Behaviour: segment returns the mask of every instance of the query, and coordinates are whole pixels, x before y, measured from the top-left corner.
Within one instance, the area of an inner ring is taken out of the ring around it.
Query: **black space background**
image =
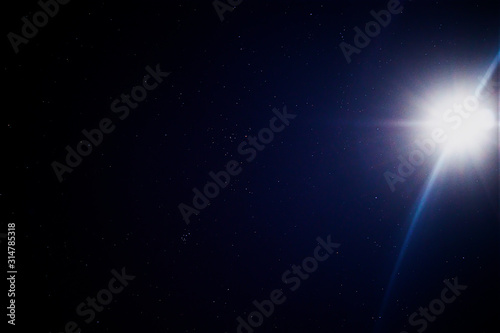
[[[0,201],[4,212],[0,232],[5,233],[7,223],[16,222],[17,291],[16,327],[7,326],[8,331],[63,332],[66,321],[75,320],[84,332],[236,332],[236,318],[254,310],[251,301],[267,299],[272,289],[283,288],[282,273],[312,254],[318,236],[342,243],[338,253],[319,265],[318,270],[281,304],[256,332],[373,332],[387,284],[432,164],[426,164],[394,194],[389,191],[382,173],[397,166],[397,155],[405,151],[406,130],[376,127],[377,120],[410,118],[413,110],[404,102],[409,90],[416,94],[430,87],[433,74],[451,82],[458,71],[474,79],[483,73],[498,51],[500,4],[490,1],[411,1],[373,41],[347,64],[338,46],[342,39],[352,44],[353,26],[361,26],[371,19],[368,12],[385,8],[387,1],[244,1],[221,23],[210,1],[72,1],[15,55],[6,36],[9,31],[19,33],[22,15],[30,17],[39,8],[35,1],[4,3],[1,18],[3,35],[2,143],[4,162]],[[415,231],[381,325],[383,332],[417,331],[408,324],[408,315],[440,295],[444,279],[456,277],[469,287],[425,332],[497,332],[500,312],[498,153],[497,146],[489,149],[487,168],[479,171],[471,167],[458,177],[450,172],[442,175]],[[243,172],[187,226],[177,208],[180,202],[191,203],[193,187],[202,187],[208,179],[208,171],[220,171],[230,159],[241,159],[236,150],[239,143],[268,125],[274,107],[284,107],[297,116],[252,163],[242,163]],[[52,160],[64,161],[66,144],[73,147],[82,139],[81,130],[95,128],[104,117],[112,118],[117,128],[60,184],[51,168]],[[113,268],[137,276],[90,325],[74,313],[78,304],[107,286]],[[145,65],[172,73],[122,122],[110,110],[110,103],[122,93],[127,93],[145,76]],[[0,244],[6,260],[6,242]]]

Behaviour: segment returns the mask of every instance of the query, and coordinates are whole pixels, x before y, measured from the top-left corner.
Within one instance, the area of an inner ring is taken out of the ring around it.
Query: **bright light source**
[[[458,126],[448,131],[448,139],[446,143],[446,149],[454,154],[459,153],[465,153],[469,154],[474,153],[480,153],[482,149],[487,142],[489,137],[495,135],[491,131],[495,126],[496,121],[493,112],[486,109],[482,109],[471,113],[469,117],[462,119]]]
[[[429,93],[421,104],[420,109],[423,116],[418,122],[414,122],[416,134],[420,140],[433,139],[441,153],[445,153],[448,162],[469,161],[473,158],[477,161],[481,161],[488,150],[492,142],[496,142],[496,133],[492,130],[499,125],[495,113],[491,110],[494,106],[489,98],[481,99],[469,93],[475,89],[466,89],[463,85],[441,91],[437,89]],[[437,131],[438,135],[434,135]]]

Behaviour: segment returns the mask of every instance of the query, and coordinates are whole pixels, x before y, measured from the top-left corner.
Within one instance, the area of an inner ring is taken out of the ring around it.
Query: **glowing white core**
[[[462,118],[460,124],[446,131],[448,136],[445,144],[447,149],[451,152],[456,153],[480,153],[482,148],[486,143],[492,134],[491,131],[495,126],[496,120],[492,111],[485,109],[481,109],[470,114],[469,118]]]

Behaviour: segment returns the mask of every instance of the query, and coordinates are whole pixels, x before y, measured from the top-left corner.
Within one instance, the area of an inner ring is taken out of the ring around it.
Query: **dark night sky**
[[[447,91],[466,86],[471,95],[499,52],[499,4],[495,1],[402,1],[403,12],[391,15],[391,22],[347,63],[339,45],[342,41],[354,45],[355,29],[374,19],[369,11],[387,9],[388,1],[243,1],[220,20],[210,1],[70,1],[16,53],[8,39],[9,31],[20,35],[23,15],[31,19],[41,7],[33,0],[22,3],[6,3],[2,14],[4,67],[3,143],[6,168],[0,194],[4,215],[0,233],[7,233],[7,223],[16,222],[16,326],[7,325],[9,331],[64,332],[66,323],[73,320],[83,332],[237,332],[239,315],[246,320],[255,307],[251,302],[269,300],[271,291],[281,289],[286,298],[254,332],[415,332],[423,326],[409,324],[410,315],[439,297],[447,279],[457,279],[468,288],[426,327],[425,332],[497,332],[500,309],[499,186],[498,125],[488,134],[494,139],[475,148],[483,153],[480,159],[448,160],[430,185],[441,152],[434,154],[392,193],[384,177],[385,171],[397,172],[399,155],[409,156],[418,128],[407,126]],[[182,203],[193,207],[193,188],[200,189],[232,159],[240,162],[241,173],[230,177],[229,184],[186,224],[177,206]],[[59,182],[51,164],[55,161],[65,164],[66,146],[75,147],[84,137],[81,130],[95,130],[106,117],[115,126],[113,132],[102,135],[102,142]],[[314,253],[319,238],[328,239],[341,245],[293,292],[282,280],[282,274]],[[89,323],[74,310],[89,297],[94,297],[122,267],[134,278]],[[296,117],[249,162],[238,150],[240,143],[258,134],[283,107]],[[148,67],[170,73],[122,120],[111,108],[112,102],[142,83]],[[498,86],[487,101],[498,118]],[[499,70],[494,66],[489,82],[499,82]],[[7,241],[2,239],[1,247],[7,261]]]

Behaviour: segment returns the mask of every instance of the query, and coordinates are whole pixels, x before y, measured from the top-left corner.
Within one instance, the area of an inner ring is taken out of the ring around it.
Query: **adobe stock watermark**
[[[126,286],[128,286],[129,282],[135,279],[135,276],[127,275],[125,271],[125,267],[123,267],[120,274],[114,269],[110,271],[113,276],[109,281],[107,287],[100,290],[96,295],[96,297],[87,297],[85,301],[78,304],[75,310],[76,314],[81,317],[86,319],[81,319],[87,324],[89,324],[96,319],[96,312],[102,312],[105,306],[109,305],[113,301],[113,297],[123,291]],[[69,321],[65,324],[64,331],[59,333],[78,333],[82,331],[75,321]]]
[[[334,253],[334,249],[338,248],[342,244],[336,243],[332,243],[331,239],[331,235],[327,235],[326,243],[320,236],[315,239],[319,243],[314,250],[313,255],[305,258],[300,265],[292,265],[290,270],[286,270],[282,275],[282,282],[293,292],[299,289],[302,281],[306,280],[317,270],[319,262],[325,261]],[[270,292],[269,298],[259,302],[255,299],[252,303],[256,310],[249,313],[246,320],[239,316],[235,319],[239,324],[236,330],[237,333],[253,333],[255,329],[261,326],[264,322],[264,317],[269,318],[274,312],[275,306],[283,304],[287,299],[283,291],[284,288],[278,288]]]
[[[357,26],[354,27],[355,34],[353,42],[355,46],[342,41],[339,46],[348,64],[352,62],[351,57],[353,53],[360,54],[361,50],[369,45],[371,41],[371,38],[377,37],[381,31],[381,26],[385,28],[388,26],[392,19],[391,14],[395,15],[401,13],[403,9],[398,0],[390,0],[387,4],[387,10],[380,10],[378,13],[371,9],[370,13],[376,21],[370,21],[365,24],[364,32]]]
[[[79,141],[74,148],[68,145],[65,148],[67,153],[65,159],[66,164],[56,161],[51,162],[51,166],[59,182],[62,182],[66,179],[62,177],[67,173],[72,173],[74,169],[82,163],[84,157],[89,156],[92,152],[94,147],[100,146],[104,139],[104,134],[109,134],[113,132],[116,127],[110,118],[105,117],[100,120],[97,127],[91,130],[83,129],[81,132],[84,139]],[[129,115],[131,109],[136,109],[140,103],[146,99],[149,91],[156,89],[170,73],[171,72],[162,72],[158,63],[154,71],[149,65],[144,68],[148,74],[143,77],[141,85],[137,85],[132,88],[129,94],[122,93],[119,98],[114,99],[110,107],[112,113],[116,114],[119,120],[125,120]]]
[[[226,0],[227,2],[228,3],[224,3],[224,2],[220,0],[216,0],[212,2],[212,4],[221,22],[223,22],[225,18],[224,17],[224,13],[228,11],[231,12],[239,5],[241,4],[243,0]]]
[[[19,46],[23,44],[28,44],[29,40],[34,38],[38,33],[40,28],[45,27],[48,23],[50,18],[54,18],[58,14],[60,7],[59,5],[67,5],[71,0],[41,0],[37,2],[41,10],[33,14],[31,21],[26,17],[22,17],[21,20],[23,24],[21,28],[21,36],[13,32],[8,32],[7,37],[15,53],[19,53]]]
[[[442,289],[440,297],[433,300],[431,300],[427,308],[419,307],[418,312],[416,311],[409,316],[409,324],[414,327],[419,326],[417,330],[418,333],[424,332],[427,328],[429,323],[435,322],[438,316],[444,312],[446,306],[454,302],[458,296],[460,296],[462,291],[467,289],[467,285],[460,285],[458,282],[458,277],[454,277],[453,284],[447,279],[443,281],[446,287]],[[399,333],[409,333],[406,331],[402,331]]]
[[[409,153],[408,157],[398,156],[399,164],[397,170],[397,174],[389,171],[384,171],[384,177],[388,185],[391,192],[395,192],[397,182],[403,183],[415,172],[417,167],[421,166],[425,163],[426,159],[431,157],[437,151],[436,146],[445,142],[449,139],[448,135],[450,132],[441,127],[437,127],[432,130],[430,137],[423,140],[416,140],[414,143],[417,148],[413,150]],[[478,110],[481,103],[498,90],[500,83],[494,80],[486,82],[483,80],[473,95],[469,95],[463,100],[461,104],[456,104],[451,108],[447,109],[442,116],[443,123],[451,124],[451,130],[456,131],[461,127],[463,122],[467,120],[472,114]],[[480,89],[481,85],[484,89]]]
[[[196,187],[192,189],[194,195],[192,201],[192,207],[184,203],[179,203],[178,208],[186,224],[190,224],[190,216],[194,214],[197,215],[210,204],[210,199],[215,199],[219,194],[221,189],[224,189],[230,182],[231,178],[240,174],[242,170],[239,162],[235,160],[231,160],[225,164],[225,169],[215,173],[211,170],[208,174],[211,180],[206,183],[203,188],[203,192]],[[255,158],[258,151],[264,150],[267,144],[271,143],[274,139],[275,134],[283,131],[285,127],[290,125],[289,120],[294,119],[297,115],[287,113],[287,109],[284,105],[282,113],[275,108],[271,111],[276,115],[269,120],[269,128],[264,128],[260,130],[256,136],[248,136],[246,141],[242,141],[238,146],[237,150],[240,155],[247,156],[246,161],[251,163]]]

